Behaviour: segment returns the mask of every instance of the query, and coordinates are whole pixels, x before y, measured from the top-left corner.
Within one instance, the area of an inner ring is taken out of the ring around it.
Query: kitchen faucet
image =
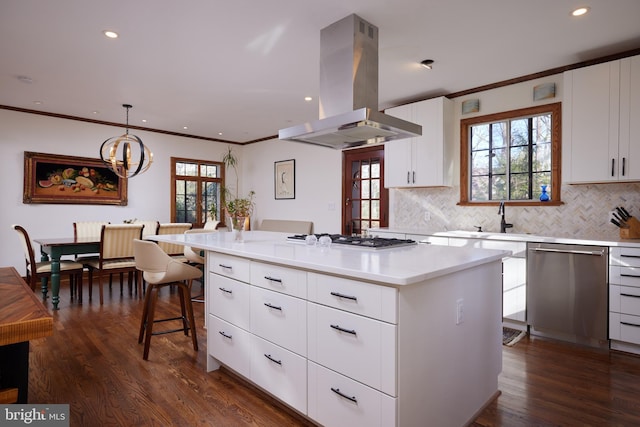
[[[500,233],[506,233],[506,229],[508,228],[512,228],[514,224],[508,223],[506,222],[505,217],[505,206],[504,201],[501,201],[499,207],[498,215],[502,214],[501,215]]]

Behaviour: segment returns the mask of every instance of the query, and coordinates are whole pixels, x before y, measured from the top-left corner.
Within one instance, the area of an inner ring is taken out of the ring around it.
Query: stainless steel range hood
[[[279,139],[309,143],[338,149],[349,148],[364,145],[417,136],[422,134],[422,126],[379,112],[378,107],[378,28],[353,14],[321,30],[320,51],[320,119],[310,122],[280,130]]]

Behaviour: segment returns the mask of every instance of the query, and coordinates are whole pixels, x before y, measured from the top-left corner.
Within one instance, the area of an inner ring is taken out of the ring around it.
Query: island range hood
[[[356,15],[352,14],[321,30],[320,51],[320,119],[284,129],[279,130],[279,139],[313,144],[341,149],[422,135],[422,126],[379,112],[378,107],[378,28]]]

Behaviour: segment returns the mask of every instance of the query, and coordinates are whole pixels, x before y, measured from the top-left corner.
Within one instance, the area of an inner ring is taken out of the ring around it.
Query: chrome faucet
[[[501,215],[501,219],[500,230],[501,233],[506,233],[506,229],[508,228],[512,228],[514,224],[508,223],[506,222],[505,217],[505,206],[504,201],[500,201],[499,209],[498,214]]]

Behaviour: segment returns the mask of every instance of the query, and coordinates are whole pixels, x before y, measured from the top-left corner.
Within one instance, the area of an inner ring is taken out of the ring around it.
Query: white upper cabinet
[[[391,141],[385,144],[385,187],[414,187],[447,186],[452,185],[453,175],[453,101],[443,97],[423,101],[391,108],[384,111],[387,114],[422,125],[422,136],[408,139]]]
[[[564,78],[563,125],[563,181],[570,183],[604,182],[640,180],[640,56],[636,56],[565,72]]]

